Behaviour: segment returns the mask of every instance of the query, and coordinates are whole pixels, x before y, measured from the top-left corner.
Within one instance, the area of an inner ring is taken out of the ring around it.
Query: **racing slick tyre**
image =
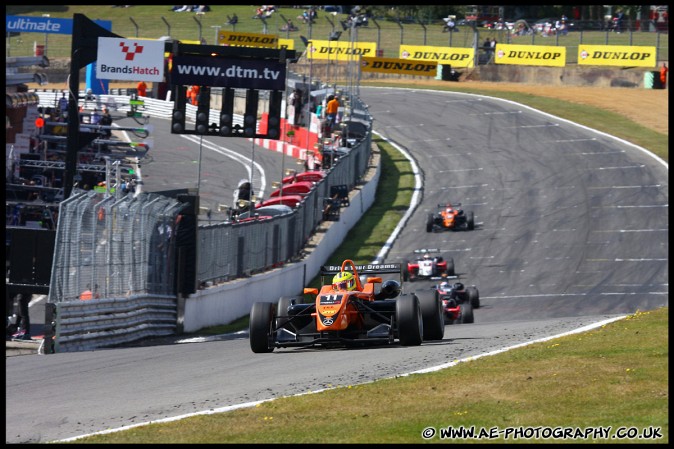
[[[442,340],[444,336],[444,316],[442,302],[437,295],[425,294],[419,297],[418,297],[420,304],[423,321],[423,341]]]
[[[430,233],[431,232],[433,231],[434,219],[434,217],[432,213],[430,214],[428,214],[427,218],[426,227],[426,231]]]
[[[467,211],[467,222],[466,220],[468,230],[473,230],[475,225],[474,224],[474,213],[473,211],[469,211],[468,213]]]
[[[401,265],[403,265],[401,267],[403,271],[403,281],[405,282],[409,281],[410,278],[409,273],[409,261],[407,260],[403,260]]]
[[[475,287],[467,287],[466,289],[468,300],[468,301],[474,309],[480,308],[479,292],[477,288]]]
[[[396,301],[396,319],[398,330],[398,338],[402,346],[416,346],[420,345],[423,339],[423,319],[418,299],[416,295],[406,295],[399,297]]]
[[[250,315],[249,330],[249,340],[251,349],[255,353],[268,353],[274,351],[274,346],[272,340],[273,336],[272,329],[275,318],[275,314],[276,304],[265,302],[257,302],[253,304]]]
[[[289,322],[288,315],[288,309],[291,304],[292,297],[282,296],[278,301],[276,311],[276,329],[285,328],[292,331],[291,325],[285,325]],[[278,318],[283,317],[285,318]]]
[[[447,276],[454,276],[455,274],[455,266],[454,261],[452,257],[445,257],[446,263],[446,272]]]
[[[468,302],[460,304],[461,315],[459,319],[458,318],[459,323],[463,324],[467,324],[474,323],[473,306]]]

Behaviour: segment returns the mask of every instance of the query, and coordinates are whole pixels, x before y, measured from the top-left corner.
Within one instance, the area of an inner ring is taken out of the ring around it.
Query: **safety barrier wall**
[[[136,295],[129,297],[94,299],[88,301],[60,302],[56,304],[54,352],[66,352],[92,350],[101,347],[108,347],[150,337],[164,336],[175,334],[177,323],[177,312],[175,296],[155,295]]]
[[[114,345],[150,336],[169,335],[175,332],[175,322],[182,323],[181,331],[190,332],[211,324],[223,324],[247,314],[254,298],[275,301],[279,291],[288,290],[290,294],[300,294],[303,282],[316,275],[318,269],[374,200],[375,182],[368,182],[367,198],[359,198],[358,206],[346,208],[337,226],[330,226],[329,238],[309,251],[315,263],[309,263],[305,247],[319,225],[324,221],[324,199],[329,197],[333,186],[346,186],[349,190],[361,182],[370,162],[371,132],[371,119],[368,112],[354,97],[348,119],[362,122],[367,129],[367,135],[335,162],[316,186],[293,213],[258,222],[203,225],[198,229],[197,268],[198,285],[203,286],[239,278],[223,287],[200,290],[185,301],[184,310],[176,310],[177,298],[171,297],[171,307],[164,303],[163,308],[171,309],[172,319],[150,307],[138,307],[137,303],[152,300],[149,296],[166,287],[175,285],[173,277],[144,275],[154,273],[174,247],[156,257],[138,250],[141,267],[130,269],[131,276],[122,281],[111,279],[127,269],[119,256],[99,254],[104,232],[112,230],[109,223],[132,215],[129,208],[119,207],[125,203],[113,197],[104,198],[92,192],[72,196],[61,204],[73,207],[58,224],[62,242],[57,247],[49,301],[56,304],[54,349],[58,351],[81,350]],[[95,100],[79,100],[84,107],[107,104],[110,109],[130,110],[127,96],[101,95]],[[146,99],[145,105],[138,110],[144,115],[169,118],[174,104],[163,100]],[[111,241],[107,248],[117,248],[121,251],[132,249],[137,242],[125,241],[121,234],[115,239],[110,232]],[[54,106],[61,92],[38,92],[41,106]],[[76,300],[83,288],[91,288],[104,299]],[[126,312],[119,314],[109,307],[109,300],[118,307],[134,309],[131,316]],[[75,249],[86,235],[95,237],[88,241],[86,251]],[[301,261],[302,279],[298,279],[296,261]],[[193,118],[197,108],[188,105],[187,114]],[[249,276],[272,269],[252,280]],[[125,295],[118,290],[125,285],[129,286]],[[217,111],[211,110],[212,119],[217,120]],[[272,270],[287,263],[287,269]],[[128,296],[135,292],[141,292],[139,297]],[[92,220],[81,218],[88,213]],[[226,299],[221,293],[228,290]],[[256,297],[250,294],[258,289]],[[173,213],[179,209],[174,204]]]

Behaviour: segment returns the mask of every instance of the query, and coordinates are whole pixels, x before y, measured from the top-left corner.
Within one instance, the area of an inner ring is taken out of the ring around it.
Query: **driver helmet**
[[[453,286],[456,291],[460,291],[464,290],[464,284],[457,282],[456,284],[455,282]]]
[[[423,257],[424,260],[430,260],[431,258],[432,257],[428,254],[424,254]]]
[[[334,276],[332,281],[332,285],[335,290],[342,290],[351,291],[356,288],[356,280],[353,274],[349,272],[344,271],[339,273]]]
[[[439,287],[441,288],[439,289],[446,291],[450,289],[451,288],[449,283],[447,282],[442,282]]]

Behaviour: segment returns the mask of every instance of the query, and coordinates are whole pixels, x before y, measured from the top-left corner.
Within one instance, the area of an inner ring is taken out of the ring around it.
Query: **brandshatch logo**
[[[126,54],[125,56],[125,60],[129,61],[133,61],[135,57],[136,54],[139,54],[143,52],[143,48],[144,48],[141,44],[140,47],[137,43],[133,43],[133,47],[134,47],[133,51],[130,51],[131,49],[128,45],[123,42],[120,42],[120,46],[122,50],[122,52]]]

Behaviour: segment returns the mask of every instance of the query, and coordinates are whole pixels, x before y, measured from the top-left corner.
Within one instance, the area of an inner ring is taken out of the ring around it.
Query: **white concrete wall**
[[[281,296],[301,295],[306,284],[319,274],[320,266],[328,262],[329,256],[339,247],[349,231],[359,220],[363,214],[373,204],[380,174],[380,165],[377,164],[374,175],[367,184],[363,185],[350,200],[350,206],[342,208],[339,221],[331,223],[320,242],[302,261],[285,265],[278,269],[198,291],[186,299],[183,327],[184,332],[194,332],[205,327],[227,324],[250,313],[253,303],[260,301],[276,303]],[[343,261],[329,261],[337,264]]]

